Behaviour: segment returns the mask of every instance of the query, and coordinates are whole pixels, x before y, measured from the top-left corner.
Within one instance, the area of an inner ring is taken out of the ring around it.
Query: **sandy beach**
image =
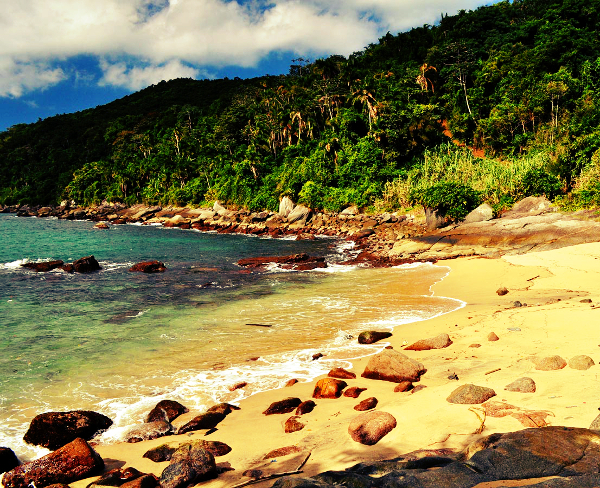
[[[131,466],[159,476],[169,462],[155,463],[141,456],[149,449],[166,443],[174,445],[196,439],[221,441],[233,448],[229,454],[216,458],[218,466],[232,469],[201,485],[209,487],[226,487],[250,480],[242,474],[247,470],[261,470],[263,475],[295,470],[310,452],[310,457],[299,476],[310,477],[327,470],[341,470],[363,461],[390,459],[414,450],[450,448],[461,450],[477,438],[496,432],[510,432],[528,427],[545,425],[587,427],[598,414],[597,393],[600,387],[597,364],[586,371],[568,367],[553,371],[538,371],[532,359],[558,355],[568,361],[575,356],[585,354],[597,361],[600,342],[597,331],[600,295],[600,243],[578,245],[557,250],[504,257],[500,259],[462,258],[440,263],[451,268],[449,275],[433,287],[434,295],[458,298],[467,304],[457,311],[430,320],[398,327],[388,341],[395,350],[401,351],[405,345],[446,332],[454,342],[448,348],[423,351],[403,351],[408,356],[421,362],[427,369],[415,391],[394,393],[395,383],[360,378],[368,359],[354,361],[352,370],[358,376],[347,385],[368,388],[359,398],[318,399],[314,411],[301,417],[305,429],[286,435],[283,425],[291,414],[265,416],[261,413],[273,402],[289,397],[299,397],[302,401],[311,399],[316,380],[252,396],[218,425],[218,430],[208,436],[202,431],[132,444],[99,445],[95,447],[110,468]],[[348,434],[348,425],[359,413],[352,408],[368,396],[378,398],[377,410],[388,412],[396,418],[398,426],[375,445],[365,446],[353,441]],[[448,395],[458,387],[468,383],[492,388],[497,395],[487,402],[509,403],[508,416],[487,416],[482,405],[460,405],[447,402]],[[505,391],[505,386],[523,376],[535,380],[537,390],[533,393]],[[294,445],[296,453],[264,459],[270,451]],[[180,425],[200,412],[190,412],[174,422]],[[92,479],[71,484],[76,488],[85,487]],[[495,292],[505,286],[509,292],[501,297]],[[487,340],[492,331],[499,337],[497,341]],[[270,486],[274,480],[260,482],[260,486]],[[448,379],[453,373],[458,379]]]

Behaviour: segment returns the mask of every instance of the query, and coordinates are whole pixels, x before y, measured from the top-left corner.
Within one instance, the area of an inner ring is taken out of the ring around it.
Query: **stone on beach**
[[[348,432],[353,440],[365,445],[374,445],[392,430],[396,427],[397,423],[395,418],[390,414],[386,412],[376,411],[370,411],[362,414],[352,420],[348,428]]]
[[[494,390],[490,388],[471,384],[466,384],[455,389],[447,398],[448,403],[463,404],[480,404],[497,395]]]
[[[294,415],[298,416],[302,415],[307,414],[313,411],[316,405],[315,401],[310,400],[309,400],[302,402],[297,408]]]
[[[154,260],[152,261],[142,262],[134,264],[129,270],[131,272],[154,273],[163,272],[167,269],[164,263]]]
[[[532,358],[533,363],[534,362],[536,370],[548,371],[555,370],[563,369],[568,363],[561,357],[556,355],[552,356],[543,358]]]
[[[180,435],[192,431],[215,428],[226,416],[226,414],[218,412],[206,412],[197,416],[178,429],[177,434]]]
[[[207,413],[218,413],[226,415],[228,415],[233,411],[241,410],[240,409],[240,407],[227,403],[219,403],[209,408],[206,412]]]
[[[358,398],[362,392],[367,390],[367,388],[365,388],[355,387],[357,386],[348,388],[343,392],[343,396],[353,398]]]
[[[568,366],[573,369],[582,370],[586,370],[590,368],[596,364],[593,359],[586,355],[579,355],[572,358],[568,361]]]
[[[592,422],[590,425],[589,429],[592,430],[600,431],[600,413]]]
[[[503,296],[509,293],[509,290],[505,287],[500,287],[496,292],[499,296]]]
[[[346,388],[347,384],[345,381],[329,377],[320,379],[316,384],[313,393],[313,398],[320,399],[320,398],[327,399],[332,399],[340,397],[344,388]]]
[[[487,337],[487,340],[491,342],[494,342],[499,340],[499,338],[495,332],[490,332]]]
[[[507,385],[504,389],[508,391],[518,392],[525,393],[532,393],[536,391],[536,385],[533,379],[528,377],[523,377],[518,379]]]
[[[159,420],[150,422],[135,426],[126,433],[124,437],[125,442],[131,443],[135,443],[147,440],[150,440],[173,434],[173,426],[168,422],[164,420]]]
[[[20,463],[14,452],[10,448],[4,447],[0,447],[0,474],[11,470],[20,465]]]
[[[216,464],[213,456],[205,450],[204,453],[205,455],[203,460],[199,459],[195,462],[189,459],[187,459],[171,464],[164,469],[160,478],[160,488],[182,488],[193,485],[200,481],[202,481],[216,477],[217,473]]]
[[[328,374],[329,377],[341,379],[354,379],[356,378],[356,374],[352,372],[346,370],[342,368],[335,368],[331,370],[330,370]]]
[[[299,398],[294,397],[290,397],[273,403],[262,413],[265,415],[282,414],[289,413],[295,410],[302,402]]]
[[[365,411],[370,410],[376,407],[378,403],[378,400],[374,397],[370,397],[364,400],[363,400],[358,404],[354,407],[354,410],[361,411]]]
[[[387,331],[364,331],[359,334],[358,339],[358,344],[371,344],[390,337],[392,336],[392,333]]]
[[[27,488],[31,486],[44,487],[56,483],[63,483],[67,484],[93,475],[103,469],[104,463],[102,459],[88,444],[84,439],[78,438],[53,452],[36,460],[21,465],[6,473],[3,478],[3,484],[5,488]]]
[[[89,441],[96,434],[109,428],[113,423],[111,419],[104,415],[93,411],[70,411],[68,412],[47,412],[36,416],[32,421],[24,437],[25,442],[30,444],[37,445],[53,450],[65,445],[77,438],[82,438]]]
[[[435,337],[426,339],[420,340],[404,348],[405,350],[422,351],[424,350],[439,349],[445,348],[449,346],[453,343],[448,334],[443,333]]]
[[[394,392],[398,393],[399,392],[404,392],[409,391],[413,389],[413,385],[411,381],[400,381],[402,382],[398,383],[394,389]]]
[[[285,433],[291,433],[296,432],[302,430],[305,426],[305,424],[299,421],[300,417],[296,416],[293,416],[286,420],[284,427],[285,431]]]
[[[361,376],[366,378],[393,382],[398,383],[405,381],[415,382],[420,380],[420,377],[427,371],[422,364],[410,358],[403,354],[391,349],[386,349],[381,352],[371,357],[364,371]]]
[[[184,406],[178,402],[171,400],[162,400],[153,408],[146,418],[146,422],[152,422],[158,420],[166,420],[170,422],[172,421],[180,415],[188,412],[189,410]]]

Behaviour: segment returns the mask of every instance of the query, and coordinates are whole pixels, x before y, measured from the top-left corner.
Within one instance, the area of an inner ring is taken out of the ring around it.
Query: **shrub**
[[[458,220],[464,219],[468,213],[479,205],[480,201],[480,195],[469,186],[461,183],[443,181],[434,184],[421,191],[416,191],[412,193],[410,198],[413,203],[417,203],[427,207],[435,209],[440,213],[453,219]]]

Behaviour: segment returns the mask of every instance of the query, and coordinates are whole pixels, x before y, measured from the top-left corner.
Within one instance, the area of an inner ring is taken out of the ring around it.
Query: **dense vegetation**
[[[0,203],[53,203],[66,198],[81,204],[109,201],[186,204],[199,204],[218,200],[252,209],[274,209],[284,194],[315,208],[338,210],[349,204],[390,209],[422,203],[435,205],[457,216],[484,200],[499,209],[524,196],[544,194],[571,206],[600,204],[600,41],[596,30],[600,22],[600,3],[581,0],[513,0],[442,18],[436,26],[426,25],[398,35],[389,34],[350,57],[334,56],[312,62],[297,59],[287,75],[244,80],[178,80],[163,82],[105,106],[13,127],[0,135]]]

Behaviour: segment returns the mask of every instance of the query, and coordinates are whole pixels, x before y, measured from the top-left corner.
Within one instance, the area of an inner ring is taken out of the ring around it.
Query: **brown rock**
[[[249,384],[246,382],[239,382],[229,387],[229,391],[235,391],[235,390],[243,388]]]
[[[600,413],[592,422],[590,425],[589,429],[592,430],[600,431]]]
[[[291,379],[286,383],[285,387],[290,387],[298,383],[298,380],[296,379]]]
[[[299,421],[299,417],[295,416],[291,416],[285,423],[285,433],[291,433],[296,432],[303,429],[306,425]]]
[[[344,381],[328,377],[322,379],[317,382],[315,388],[313,392],[313,398],[319,399],[322,398],[329,398],[331,399],[340,397],[344,388],[347,386],[347,383]]]
[[[409,391],[413,389],[413,385],[412,382],[408,381],[403,381],[399,383],[398,383],[396,387],[394,388],[394,392],[404,392]]]
[[[173,454],[177,449],[176,447],[172,447],[166,444],[162,444],[145,452],[142,457],[146,458],[158,463],[159,462],[170,461]]]
[[[472,344],[468,347],[473,348],[480,348],[481,346],[481,344],[473,343],[475,344]]]
[[[366,411],[375,408],[378,403],[378,401],[375,397],[371,397],[362,401],[357,405],[354,408],[354,410],[361,411]]]
[[[420,380],[421,375],[427,371],[422,364],[394,350],[385,349],[385,350],[371,357],[364,371],[361,376],[367,378],[394,382],[399,383],[403,381],[415,382]]]
[[[88,256],[80,258],[72,263],[75,272],[80,273],[89,273],[100,270],[102,269],[97,261],[93,255]]]
[[[120,488],[154,488],[159,486],[159,479],[155,475],[151,474],[142,474],[142,475],[132,480],[120,485]]]
[[[5,472],[10,471],[16,467],[20,464],[19,460],[11,449],[6,447],[0,447],[0,474]]]
[[[353,398],[358,398],[358,397],[362,392],[367,390],[367,388],[354,387],[350,387],[344,391],[343,396]]]
[[[416,386],[409,391],[411,392],[409,393],[414,394],[427,388],[427,386],[425,385],[418,385]]]
[[[546,371],[563,369],[568,363],[561,357],[556,355],[552,356],[543,358],[534,358],[531,360],[535,363],[536,370],[541,370]]]
[[[154,261],[141,262],[133,265],[129,270],[131,272],[154,273],[163,272],[167,269],[163,263],[156,260],[152,260]]]
[[[452,340],[450,338],[448,334],[443,333],[435,337],[427,339],[423,339],[416,342],[404,348],[405,350],[424,351],[422,350],[440,349],[445,348],[452,344]]]
[[[295,409],[302,403],[300,399],[294,397],[290,397],[280,401],[274,402],[263,412],[264,415],[283,414],[292,412]]]
[[[189,411],[186,407],[175,401],[169,400],[162,400],[153,408],[146,418],[146,422],[152,422],[158,420],[164,420],[171,422],[180,415]]]
[[[364,331],[359,334],[358,339],[359,344],[371,344],[390,337],[392,336],[392,332],[382,331]]]
[[[124,440],[129,443],[135,443],[147,440],[155,439],[164,436],[169,435],[173,433],[173,428],[171,424],[164,420],[160,420],[156,421],[150,422],[135,426],[126,433],[124,437]]]
[[[259,469],[251,469],[243,472],[242,475],[243,476],[255,479],[257,479],[263,476],[263,471]]]
[[[5,488],[28,488],[31,482],[38,487],[42,487],[57,483],[62,483],[66,484],[89,477],[102,470],[104,466],[103,460],[88,444],[84,439],[78,438],[53,452],[36,460],[21,465],[4,475],[3,484]]]
[[[207,412],[202,414],[201,414],[196,417],[178,429],[177,433],[178,435],[192,431],[200,430],[205,429],[213,429],[227,416],[223,413],[217,412]]]
[[[61,260],[52,260],[54,261],[38,262],[30,262],[20,265],[25,268],[33,270],[37,272],[47,272],[60,267],[64,265],[64,262]]]
[[[317,353],[312,355],[312,360],[314,361],[319,359],[325,356],[321,353]]]
[[[309,413],[313,411],[316,405],[315,401],[310,400],[301,403],[297,408],[294,415],[298,416],[303,415]]]
[[[221,414],[228,415],[233,411],[238,410],[240,410],[240,407],[231,404],[225,403],[220,403],[209,408],[206,413],[217,413]]]
[[[490,388],[469,384],[460,386],[456,389],[446,398],[449,403],[462,404],[481,404],[496,395],[495,391]]]
[[[349,426],[348,431],[353,440],[365,445],[374,445],[392,430],[396,427],[397,423],[395,418],[390,414],[386,412],[376,411],[370,411],[362,414],[352,420]]]
[[[499,296],[503,296],[509,293],[509,290],[505,287],[500,287],[496,292]]]
[[[586,370],[592,367],[595,363],[592,358],[586,355],[579,355],[569,359],[568,366],[573,369],[582,370]]]
[[[536,385],[533,379],[527,377],[523,377],[514,381],[505,387],[504,389],[509,391],[525,393],[532,393],[536,391]]]
[[[336,368],[329,371],[328,376],[330,377],[342,379],[354,379],[356,378],[356,374],[352,372],[346,370],[342,368]]]
[[[271,451],[264,456],[264,460],[280,457],[286,456],[290,454],[295,454],[303,451],[302,449],[296,446],[288,446],[280,448]]]
[[[94,225],[94,228],[98,229],[105,230],[109,229],[109,225],[105,222],[99,222]]]
[[[490,341],[498,341],[499,339],[499,338],[494,332],[490,332],[487,337],[487,340]]]

